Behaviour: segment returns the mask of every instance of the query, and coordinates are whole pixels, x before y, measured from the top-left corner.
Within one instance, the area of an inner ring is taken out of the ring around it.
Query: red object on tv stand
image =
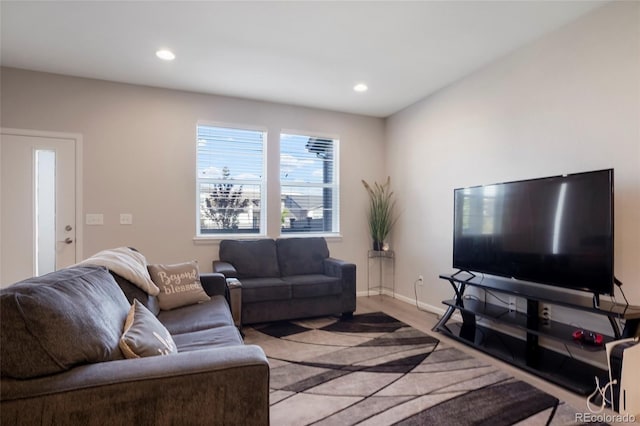
[[[574,331],[572,335],[574,340],[576,340],[582,343],[591,345],[600,346],[603,344],[603,335],[601,334],[588,331],[580,329]]]

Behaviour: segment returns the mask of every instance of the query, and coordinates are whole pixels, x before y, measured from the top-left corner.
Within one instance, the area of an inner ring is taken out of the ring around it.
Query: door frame
[[[83,169],[82,165],[83,151],[83,136],[79,133],[73,133],[12,128],[0,127],[0,135],[8,135],[34,137],[69,139],[74,141],[75,149],[75,221],[74,225],[75,233],[75,254],[76,262],[80,262],[83,258],[83,203],[82,192],[83,184],[82,173]]]

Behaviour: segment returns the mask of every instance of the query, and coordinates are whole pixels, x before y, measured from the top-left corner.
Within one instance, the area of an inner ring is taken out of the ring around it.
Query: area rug
[[[494,426],[518,424],[526,425],[565,424],[575,422],[575,410],[548,394],[454,348],[448,347],[433,337],[417,330],[383,313],[354,315],[351,319],[328,317],[297,321],[287,321],[244,328],[246,343],[261,345],[270,360],[270,407],[271,425],[489,425]]]

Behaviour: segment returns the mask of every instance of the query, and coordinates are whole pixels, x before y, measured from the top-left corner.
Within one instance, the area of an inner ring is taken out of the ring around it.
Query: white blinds
[[[261,181],[263,175],[264,163],[264,150],[265,132],[259,131],[217,127],[199,125],[198,130],[198,148],[197,153],[198,169],[198,177],[223,179],[223,170],[227,167],[229,174],[228,179]]]
[[[265,157],[264,153],[266,136],[265,132],[260,131],[199,125],[197,129],[197,172],[199,204],[199,234],[259,233],[263,222],[261,210],[264,187],[264,171]]]

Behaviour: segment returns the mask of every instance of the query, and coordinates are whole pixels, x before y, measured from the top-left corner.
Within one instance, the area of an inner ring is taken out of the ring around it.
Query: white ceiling
[[[166,2],[144,1],[118,2],[107,1],[59,2],[1,1],[1,64],[6,66],[122,82],[263,100],[383,117],[394,113],[523,45],[573,20],[603,3],[588,1],[473,1],[283,2]],[[178,56],[174,62],[162,62],[154,56],[158,48],[169,48]],[[352,89],[357,82],[367,82],[370,91],[356,94]]]

